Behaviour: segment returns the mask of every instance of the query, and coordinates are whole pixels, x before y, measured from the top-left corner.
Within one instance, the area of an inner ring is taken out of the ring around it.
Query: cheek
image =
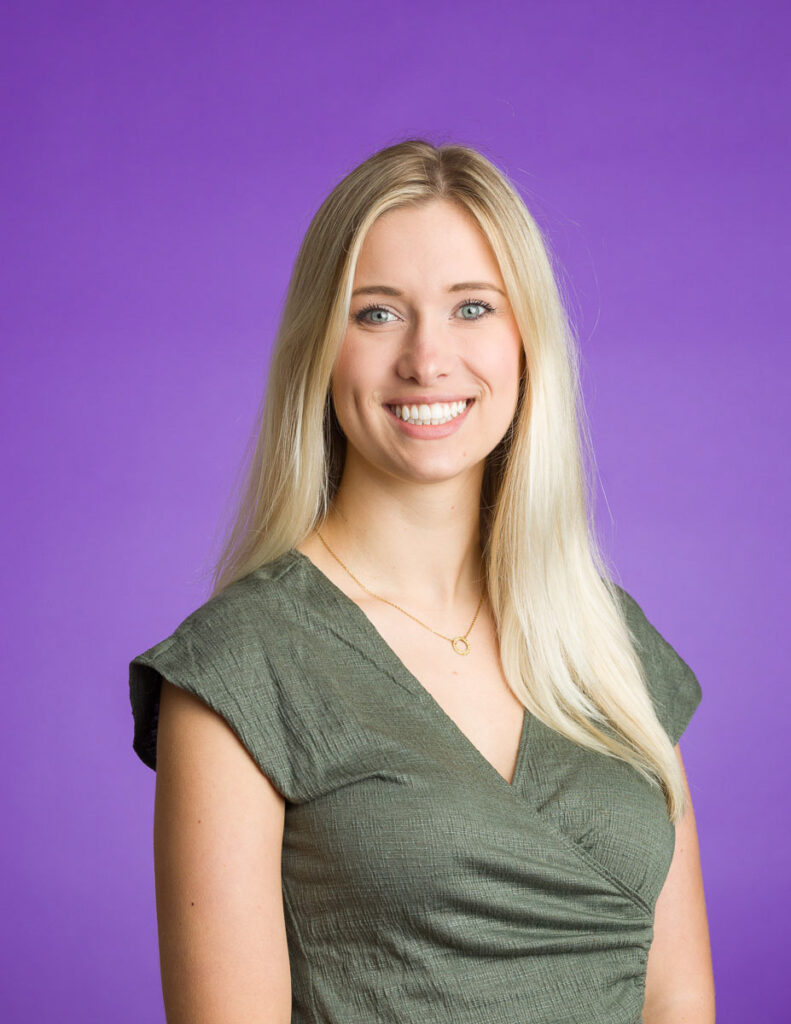
[[[387,347],[379,338],[363,335],[362,332],[350,330],[345,336],[336,359],[335,372],[350,380],[365,380],[369,379],[378,372],[382,372],[383,361],[388,359]]]
[[[361,355],[354,343],[347,339],[343,343],[335,363],[332,374],[332,382],[334,390],[339,399],[345,399],[353,390],[360,377]]]
[[[379,386],[381,379],[381,366],[371,349],[347,337],[344,342],[339,353],[332,373],[331,386],[336,412],[340,420],[347,414],[354,415],[354,410],[359,410],[360,404],[370,402],[370,396]]]
[[[515,397],[518,393],[519,381],[525,365],[525,355],[521,340],[509,337],[502,340],[501,344],[493,345],[489,351],[489,378],[493,386],[503,394],[513,391]]]

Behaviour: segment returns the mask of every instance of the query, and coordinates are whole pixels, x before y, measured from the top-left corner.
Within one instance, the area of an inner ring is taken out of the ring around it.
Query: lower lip
[[[473,406],[475,400],[470,400],[464,411],[453,419],[443,424],[424,426],[407,422],[398,417],[392,409],[385,404],[384,408],[387,413],[401,430],[409,437],[428,440],[444,438],[458,430]]]

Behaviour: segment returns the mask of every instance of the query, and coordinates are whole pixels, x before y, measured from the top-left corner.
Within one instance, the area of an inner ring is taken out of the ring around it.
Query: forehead
[[[364,240],[357,264],[354,281],[355,285],[424,283],[442,280],[494,279],[495,283],[502,284],[497,261],[488,240],[471,214],[456,204],[446,200],[434,200],[414,206],[407,206],[388,210],[374,222]],[[399,282],[388,280],[394,276],[399,277]]]

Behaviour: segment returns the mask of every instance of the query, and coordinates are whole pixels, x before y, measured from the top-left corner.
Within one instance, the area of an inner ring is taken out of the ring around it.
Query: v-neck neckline
[[[322,570],[306,555],[297,548],[291,548],[285,553],[292,556],[292,564],[301,565],[309,576],[318,583],[333,600],[337,609],[351,619],[376,655],[380,666],[398,683],[402,685],[420,699],[431,709],[435,716],[456,738],[460,745],[475,762],[498,780],[500,785],[513,793],[517,793],[524,765],[533,715],[524,707],[523,718],[512,781],[507,780],[470,739],[430,692],[406,666],[359,605],[353,600]]]

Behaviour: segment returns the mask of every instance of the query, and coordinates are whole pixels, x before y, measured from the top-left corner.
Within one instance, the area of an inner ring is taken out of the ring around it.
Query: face
[[[347,439],[347,460],[362,460],[371,469],[411,481],[433,482],[462,476],[479,485],[485,458],[504,436],[515,414],[524,352],[494,253],[470,214],[446,200],[435,200],[421,206],[387,211],[372,226],[365,239],[356,268],[348,326],[332,378],[332,397],[337,418]]]

